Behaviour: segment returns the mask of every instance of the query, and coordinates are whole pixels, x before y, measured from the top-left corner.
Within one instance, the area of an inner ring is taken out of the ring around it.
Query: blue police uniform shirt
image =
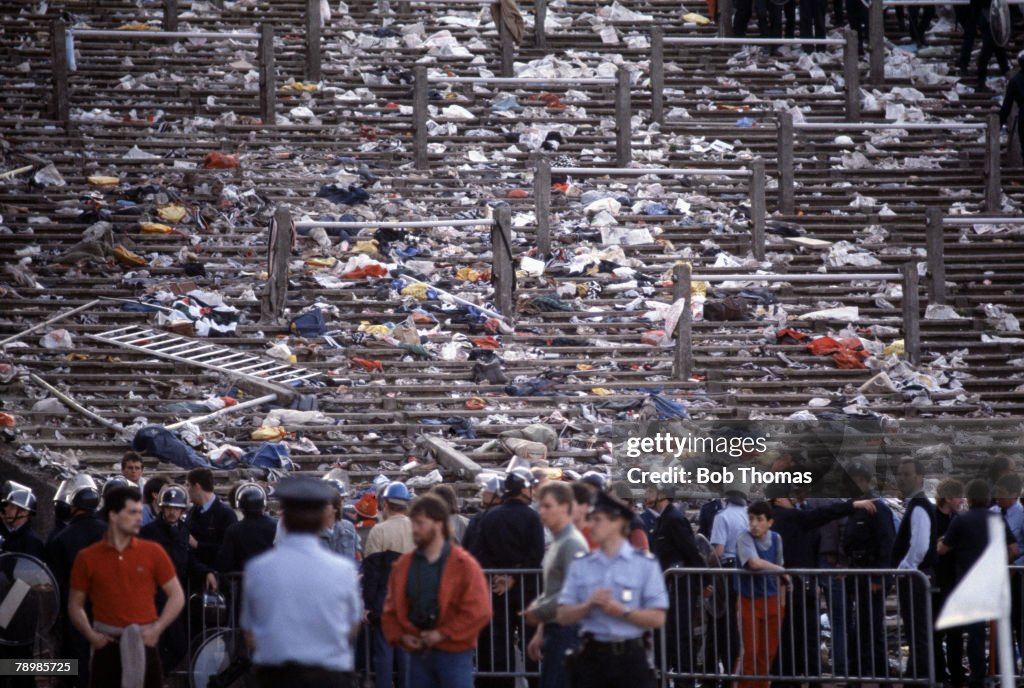
[[[624,542],[617,553],[609,558],[600,548],[571,562],[566,579],[558,600],[560,605],[576,605],[585,602],[596,590],[604,588],[611,590],[613,599],[628,609],[668,609],[669,604],[666,586],[659,564],[653,556],[637,551],[628,542]],[[593,634],[595,640],[602,642],[615,642],[643,637],[644,630],[626,620],[609,616],[599,609],[593,607],[580,622],[580,632]]]
[[[749,530],[749,520],[746,506],[734,503],[728,503],[725,508],[714,516],[710,545],[723,545],[723,560],[734,560],[737,556],[736,542],[740,534]]]
[[[241,627],[252,635],[255,646],[252,659],[257,666],[276,666],[291,663],[349,673],[354,667],[354,653],[349,634],[362,618],[363,608],[355,564],[323,547],[315,534],[288,534],[271,550],[252,559],[245,567],[245,585],[240,622]]]

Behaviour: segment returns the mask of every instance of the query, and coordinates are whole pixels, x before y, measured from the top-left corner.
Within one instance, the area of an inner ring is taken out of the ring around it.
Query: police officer
[[[651,631],[665,624],[668,596],[661,570],[654,555],[636,552],[627,541],[627,531],[634,512],[629,506],[608,494],[598,493],[588,516],[592,538],[597,546],[594,551],[577,559],[571,564],[559,598],[558,623],[564,625],[579,624],[583,642],[570,668],[573,688],[653,688],[656,678],[648,656],[648,641]]]
[[[673,485],[658,485],[655,489],[652,507],[657,515],[651,539],[652,550],[663,571],[676,567],[704,568],[705,562],[697,548],[692,526],[685,516],[674,504],[675,492]],[[683,673],[691,672],[696,664],[694,650],[690,643],[679,643],[680,639],[690,637],[693,609],[698,608],[703,586],[698,576],[675,577],[669,591],[671,600],[670,621],[666,628],[666,641],[668,664]]]
[[[68,525],[52,538],[46,547],[47,560],[60,589],[62,617],[62,647],[60,656],[79,660],[79,672],[77,677],[66,679],[65,684],[85,688],[89,683],[89,660],[91,652],[91,645],[70,622],[64,612],[67,608],[72,565],[79,552],[103,538],[107,527],[106,522],[97,517],[96,512],[100,504],[100,493],[92,478],[84,474],[80,474],[73,479],[77,487],[66,492],[71,515]]]
[[[158,505],[158,519],[141,528],[139,537],[159,543],[172,562],[183,589],[187,589],[189,579],[207,577],[207,587],[216,587],[215,576],[199,563],[189,545],[189,532],[181,518],[189,505],[185,488],[172,484],[164,487],[159,496]],[[168,671],[174,670],[187,653],[187,624],[185,615],[178,615],[161,636],[159,646],[162,666]],[[157,595],[157,611],[162,611],[166,598],[161,589]]]
[[[471,517],[463,536],[462,547],[473,553],[478,543],[480,525],[486,513],[501,503],[502,489],[501,479],[496,475],[490,475],[483,483],[480,490],[480,510]]]
[[[531,507],[536,479],[527,468],[515,468],[507,474],[504,484],[504,497],[501,505],[488,512],[481,522],[478,539],[471,552],[484,569],[541,569],[544,552],[544,529],[538,513]],[[487,672],[509,672],[513,670],[513,627],[527,602],[537,597],[540,591],[536,575],[523,578],[508,575],[490,576],[492,590],[493,632],[482,634],[478,648],[479,670]],[[514,685],[514,680],[509,678],[480,677],[477,681],[478,688],[505,688]],[[531,641],[534,629],[523,626],[521,639],[526,645]]]
[[[36,512],[37,500],[31,488],[13,481],[7,481],[2,491],[2,518],[0,518],[0,552],[25,554],[42,560],[46,557],[44,545],[29,523]]]
[[[257,483],[249,482],[240,485],[235,491],[234,497],[235,507],[243,513],[242,520],[228,527],[225,532],[223,542],[218,553],[217,562],[217,569],[222,575],[240,574],[249,560],[273,547],[278,521],[266,514],[267,496],[266,491]]]
[[[284,686],[302,686],[309,688],[355,688],[353,643],[363,611],[355,563],[329,551],[320,544],[318,536],[326,521],[325,511],[336,490],[320,479],[289,478],[281,482],[275,493],[281,502],[286,533],[278,546],[252,559],[245,567],[245,578],[260,582],[244,589],[240,624],[253,648],[252,658],[260,684],[265,688]]]
[[[37,500],[32,490],[28,487],[13,481],[9,481],[3,485],[2,516],[0,523],[0,552],[28,555],[42,560],[44,556],[44,545],[32,528],[30,522],[36,511]],[[0,659],[28,661],[33,658],[34,643],[9,646],[0,646]],[[35,680],[32,676],[0,677],[0,686],[7,688],[34,688]],[[5,576],[11,571],[5,571]]]

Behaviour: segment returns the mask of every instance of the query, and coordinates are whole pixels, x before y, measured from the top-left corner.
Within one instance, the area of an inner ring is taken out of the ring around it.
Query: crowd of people
[[[751,18],[756,18],[759,35],[763,37],[794,39],[799,25],[799,38],[808,40],[803,46],[805,51],[810,52],[815,49],[814,39],[826,39],[829,9],[829,0],[735,0],[731,22],[733,34],[738,37],[746,37]],[[992,29],[992,0],[970,0],[969,4],[950,5],[952,16],[962,32],[962,40],[955,66],[960,77],[969,78],[971,57],[975,46],[980,39],[981,46],[976,65],[974,85],[978,91],[991,92],[987,84],[989,62],[995,57],[1002,75],[1009,73],[1010,66],[1005,47],[994,40]],[[856,32],[860,47],[860,55],[864,55],[869,36],[869,0],[833,0],[831,10],[831,25],[836,28],[848,26]],[[936,18],[938,6],[934,5],[918,6],[896,7],[898,30],[911,40],[917,50],[928,46],[927,34]],[[1011,11],[1012,15],[1020,18],[1015,6]]]
[[[378,688],[513,687],[516,673],[539,670],[540,687],[655,686],[657,664],[696,684],[698,675],[743,676],[740,687],[791,685],[827,670],[834,676],[927,681],[933,661],[938,685],[983,686],[988,670],[986,624],[934,633],[929,630],[944,600],[988,545],[987,517],[995,511],[1005,518],[1009,560],[1017,563],[1024,526],[1020,479],[1007,461],[995,461],[989,476],[966,483],[950,478],[938,483],[934,500],[926,496],[923,466],[911,458],[899,463],[892,486],[902,499],[902,509],[880,494],[877,471],[858,461],[844,467],[849,499],[807,500],[784,481],[767,486],[764,500],[753,501],[742,484],[723,485],[722,498],[705,501],[692,524],[671,486],[648,486],[637,510],[632,487],[593,470],[574,482],[550,480],[544,471],[518,468],[483,481],[477,512],[465,517],[453,487],[441,483],[416,498],[403,482],[391,482],[351,498],[342,479],[285,478],[272,493],[280,505],[280,521],[268,515],[268,493],[254,481],[235,485],[226,504],[217,496],[214,474],[206,468],[189,471],[182,486],[159,477],[143,478],[141,457],[129,452],[122,461],[122,473],[99,486],[84,474],[62,485],[54,502],[57,525],[44,541],[32,528],[38,503],[32,489],[9,481],[4,489],[0,549],[45,561],[57,582],[61,599],[59,657],[78,659],[79,673],[68,686],[158,686],[186,657],[199,629],[205,595],[224,595],[233,603],[229,623],[245,631],[253,673],[264,686],[355,686],[362,676]],[[894,646],[886,636],[885,606],[892,594],[899,605],[900,640]],[[32,658],[36,645],[0,648],[5,658]],[[823,611],[832,632],[828,659],[821,657]],[[1019,586],[1013,592],[1015,631],[1022,630]],[[15,688],[35,685],[31,677],[0,678]],[[666,639],[663,647],[652,640],[659,628]]]

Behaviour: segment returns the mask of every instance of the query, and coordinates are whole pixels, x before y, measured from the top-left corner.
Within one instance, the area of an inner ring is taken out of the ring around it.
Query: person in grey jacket
[[[568,676],[563,661],[566,651],[574,649],[579,641],[578,626],[560,626],[556,621],[558,600],[570,563],[576,558],[589,553],[589,548],[583,536],[572,523],[572,511],[575,501],[572,489],[563,482],[549,482],[539,489],[539,514],[542,522],[554,538],[543,559],[543,593],[523,612],[528,624],[540,626],[527,647],[528,656],[535,661],[542,660],[540,688],[557,688],[567,685]]]

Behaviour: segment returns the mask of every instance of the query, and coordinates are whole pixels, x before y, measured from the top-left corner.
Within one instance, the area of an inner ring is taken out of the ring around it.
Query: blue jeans
[[[540,688],[563,688],[568,685],[569,676],[565,666],[565,656],[567,651],[576,649],[580,642],[578,625],[564,626],[552,623],[544,626],[542,646],[542,662],[540,676]]]
[[[438,650],[427,650],[427,651],[409,654],[408,688],[473,688],[474,650],[459,652],[446,652]]]
[[[407,678],[409,674],[409,655],[403,650],[390,646],[383,634],[381,627],[376,624],[373,628],[373,658],[372,662],[375,675],[375,688],[392,688],[396,685],[400,688],[405,688]],[[397,683],[393,682],[394,669],[397,659]]]

